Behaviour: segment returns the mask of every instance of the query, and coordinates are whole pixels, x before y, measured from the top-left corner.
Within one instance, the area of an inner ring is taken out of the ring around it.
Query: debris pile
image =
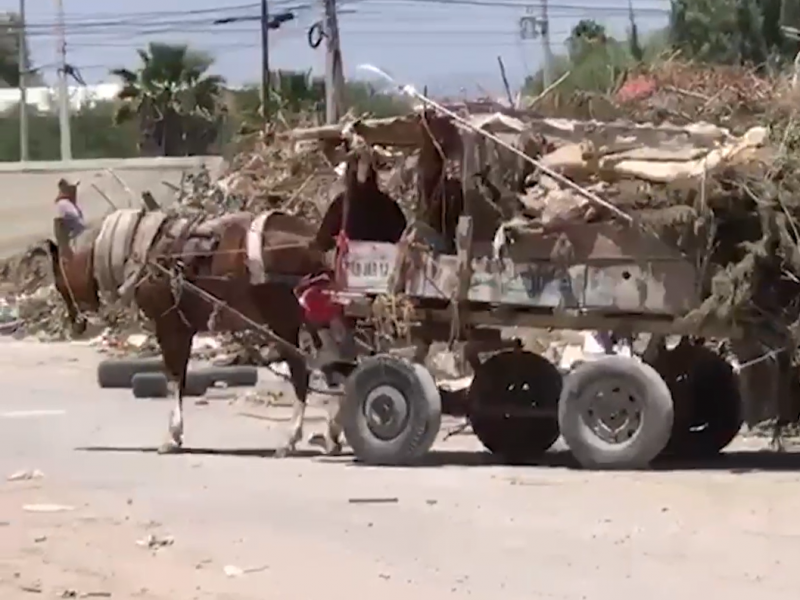
[[[684,124],[703,121],[726,127],[739,134],[751,127],[759,125],[765,126],[786,118],[794,111],[793,102],[800,96],[791,91],[791,81],[787,76],[765,77],[748,67],[721,65],[700,65],[687,62],[669,60],[651,65],[630,76],[617,92],[616,99],[621,117],[641,122]]]
[[[688,318],[697,323],[709,318],[748,326],[767,346],[778,347],[800,342],[800,224],[800,175],[800,130],[794,121],[797,93],[792,90],[786,77],[766,78],[744,68],[666,62],[632,75],[609,102],[623,121],[570,123],[545,120],[530,125],[557,147],[540,158],[543,164],[568,177],[612,207],[612,211],[542,174],[535,174],[520,200],[534,221],[545,226],[574,219],[595,221],[618,218],[617,210],[629,215],[637,226],[681,249],[689,259],[705,269],[705,303]]]
[[[613,122],[568,121],[551,118],[575,113],[575,107],[557,106],[543,98],[535,105],[540,114],[476,115],[472,121],[523,148],[549,169],[572,180],[594,199],[507,154],[488,143],[481,175],[506,197],[514,197],[515,218],[524,217],[524,227],[552,228],[576,219],[592,222],[630,216],[637,226],[681,249],[692,260],[705,259],[707,304],[693,317],[752,322],[771,330],[800,331],[800,288],[800,250],[798,148],[800,129],[794,125],[795,96],[786,77],[766,78],[744,68],[705,66],[669,61],[633,72],[612,97],[603,98]],[[319,222],[330,199],[341,190],[336,169],[343,157],[337,141],[349,124],[302,139],[288,137],[273,131],[256,136],[231,161],[226,174],[214,183],[206,172],[187,179],[176,192],[175,210],[217,214],[239,210],[260,211],[279,208]],[[58,337],[68,335],[61,324],[63,308],[54,291],[31,293],[40,281],[46,284],[49,267],[46,262],[17,262],[0,273],[7,282],[12,277],[20,315],[31,329],[41,328]],[[415,169],[418,156],[409,143],[396,144],[372,140],[376,158],[382,166],[381,187],[411,213],[415,199]],[[114,330],[138,325],[135,310],[105,315]],[[386,130],[401,136],[401,119],[386,124]],[[508,218],[504,205],[498,212]]]

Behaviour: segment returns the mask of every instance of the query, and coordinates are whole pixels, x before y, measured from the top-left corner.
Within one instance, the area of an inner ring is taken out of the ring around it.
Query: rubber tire
[[[475,412],[469,416],[473,431],[486,449],[512,464],[523,463],[541,457],[558,439],[560,432],[557,418],[487,416]],[[480,402],[492,402],[492,396],[502,395],[502,390],[491,390],[491,382],[497,382],[510,368],[517,367],[529,372],[538,370],[537,378],[541,379],[540,384],[531,389],[531,404],[535,404],[537,396],[556,409],[563,386],[562,376],[556,367],[542,356],[529,352],[510,350],[494,354],[479,366],[469,390],[470,397],[469,402],[472,413]],[[519,361],[516,365],[511,361]]]
[[[673,394],[675,406],[675,416],[671,439],[660,456],[666,458],[695,459],[707,459],[715,456],[731,443],[741,429],[743,422],[743,406],[738,377],[729,363],[710,349],[700,346],[693,346],[683,349],[695,355],[688,357],[691,367],[684,385],[679,383],[671,384],[670,377],[665,376]],[[658,368],[669,354],[677,347],[652,366]],[[692,429],[699,425],[706,424],[704,429]]]
[[[162,373],[138,373],[131,379],[131,390],[135,398],[165,398],[169,396],[168,377]]]
[[[399,466],[413,464],[425,455],[433,445],[441,425],[441,398],[433,377],[424,367],[390,355],[377,355],[364,359],[347,378],[341,406],[341,420],[346,440],[353,450],[358,461],[373,465]],[[392,440],[382,440],[373,435],[367,425],[362,403],[374,388],[385,384],[391,385],[403,394],[409,405],[408,421],[403,431]]]
[[[98,385],[104,389],[117,389],[121,388],[126,389],[132,387],[132,378],[139,373],[164,373],[165,368],[161,357],[149,357],[151,358],[127,359],[115,359],[105,360],[99,363],[97,370]]]
[[[671,435],[674,417],[672,396],[666,383],[654,368],[634,358],[622,356],[606,356],[594,361],[585,363],[570,373],[565,379],[558,410],[561,434],[574,456],[582,467],[592,469],[639,469],[648,467],[652,460],[658,456],[667,444]],[[640,428],[631,439],[623,443],[613,445],[603,441],[592,432],[583,420],[581,395],[587,386],[606,378],[612,378],[629,382],[637,391],[644,404]]]
[[[230,387],[251,387],[257,385],[258,381],[258,371],[255,366],[243,366],[213,367],[202,368],[191,371],[192,376],[206,378],[207,383],[207,387],[211,387],[218,382],[223,382]]]
[[[131,389],[135,398],[165,398],[169,396],[168,377],[162,373],[138,373],[132,379]],[[208,388],[208,380],[204,377],[198,377],[192,373],[188,373],[184,393],[184,397],[196,397],[203,396],[206,392]]]

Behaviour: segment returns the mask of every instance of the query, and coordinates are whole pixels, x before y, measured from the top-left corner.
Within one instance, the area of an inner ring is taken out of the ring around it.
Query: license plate
[[[348,261],[347,266],[348,275],[357,278],[371,279],[378,278],[385,278],[389,277],[391,270],[391,266],[388,260],[360,258]]]

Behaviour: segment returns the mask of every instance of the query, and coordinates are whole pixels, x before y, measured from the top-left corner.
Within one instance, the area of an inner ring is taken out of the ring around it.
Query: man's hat
[[[69,183],[65,178],[61,178],[58,182],[58,188],[59,192],[65,194],[69,194],[76,193],[79,183],[79,181],[74,184]]]

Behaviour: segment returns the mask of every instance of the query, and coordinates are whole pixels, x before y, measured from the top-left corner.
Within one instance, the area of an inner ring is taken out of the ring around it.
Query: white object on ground
[[[22,509],[27,512],[47,513],[62,512],[75,510],[73,506],[54,504],[29,504],[27,505],[23,505]]]

